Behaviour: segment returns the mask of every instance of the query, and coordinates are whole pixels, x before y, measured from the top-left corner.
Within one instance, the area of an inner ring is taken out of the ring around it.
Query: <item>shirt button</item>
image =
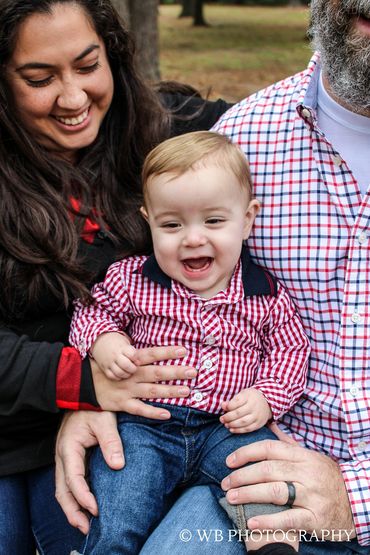
[[[215,344],[216,340],[214,336],[210,335],[206,337],[205,336],[204,342],[206,345],[210,345],[211,346]]]
[[[362,317],[359,313],[355,312],[351,317],[352,322],[356,324],[362,322]]]
[[[203,400],[203,394],[199,391],[197,391],[193,393],[193,397],[194,401],[199,402]]]
[[[304,107],[302,111],[302,115],[304,118],[308,118],[310,119],[311,117],[311,113],[309,109],[305,108]]]
[[[366,233],[363,232],[358,235],[358,242],[361,244],[365,243],[367,239],[367,237]]]
[[[367,442],[363,441],[360,441],[357,446],[358,450],[363,451],[365,451],[367,447]]]
[[[212,368],[212,361],[208,359],[206,360],[205,360],[203,364],[203,368],[208,369]]]
[[[339,167],[341,166],[343,162],[342,158],[338,155],[333,155],[332,158],[333,164]]]
[[[358,394],[360,390],[359,389],[356,385],[352,385],[354,386],[351,386],[349,391],[351,395],[353,398],[357,397]]]

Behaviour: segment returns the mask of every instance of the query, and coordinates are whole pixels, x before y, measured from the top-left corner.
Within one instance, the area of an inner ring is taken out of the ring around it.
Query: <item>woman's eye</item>
[[[79,72],[82,73],[91,73],[98,69],[100,66],[100,62],[98,61],[97,60],[94,64],[86,66],[79,68]]]
[[[30,86],[35,87],[41,87],[46,86],[50,84],[52,80],[52,77],[50,76],[48,77],[40,80],[26,79],[27,82]]]

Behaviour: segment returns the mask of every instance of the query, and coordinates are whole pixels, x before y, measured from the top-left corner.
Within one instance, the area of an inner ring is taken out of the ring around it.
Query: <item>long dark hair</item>
[[[141,200],[140,172],[143,160],[148,151],[169,134],[168,117],[157,98],[138,76],[134,66],[134,48],[130,37],[109,0],[0,0],[0,63],[3,67],[0,73],[0,314],[2,320],[20,319],[45,291],[51,292],[66,307],[71,297],[87,297],[86,275],[77,258],[79,234],[83,221],[93,207],[106,223],[121,255],[143,252],[148,248],[149,237],[145,223],[137,213]],[[12,108],[13,102],[6,80],[4,68],[11,57],[16,43],[19,26],[26,18],[35,13],[52,13],[53,5],[62,3],[77,4],[83,8],[105,45],[114,81],[114,97],[95,142],[79,152],[80,159],[75,167],[59,158],[53,157],[23,128]],[[70,197],[78,198],[81,202],[81,210],[71,218]]]

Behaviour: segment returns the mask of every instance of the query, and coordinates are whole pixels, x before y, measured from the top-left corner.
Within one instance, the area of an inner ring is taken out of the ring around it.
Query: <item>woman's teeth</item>
[[[74,126],[80,124],[87,118],[88,114],[88,109],[78,116],[79,117],[66,118],[59,116],[55,116],[55,120],[56,119],[63,124],[68,125]]]

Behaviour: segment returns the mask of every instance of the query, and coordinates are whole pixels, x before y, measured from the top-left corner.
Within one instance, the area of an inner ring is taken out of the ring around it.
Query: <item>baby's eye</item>
[[[222,223],[225,221],[223,218],[217,217],[211,217],[213,218],[209,218],[206,220],[206,224],[215,225]]]
[[[162,224],[161,223],[161,227],[167,229],[175,229],[181,226],[180,225],[180,224],[176,222],[166,222]]]

